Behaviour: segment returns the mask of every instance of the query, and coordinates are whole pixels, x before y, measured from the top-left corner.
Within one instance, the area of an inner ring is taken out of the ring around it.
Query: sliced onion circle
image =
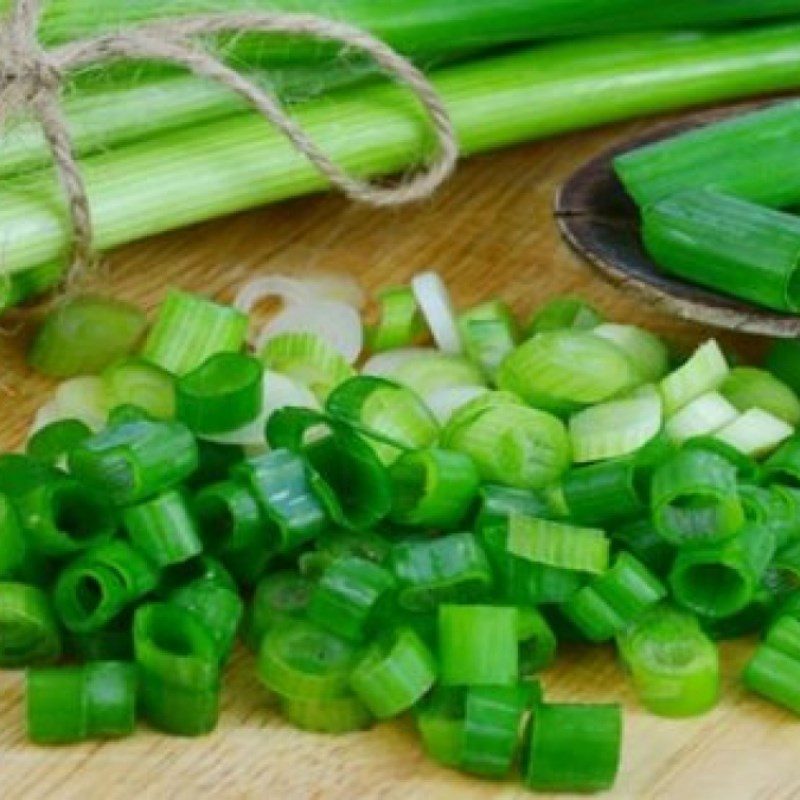
[[[412,290],[436,344],[442,351],[452,354],[462,354],[462,344],[449,292],[441,277],[438,273],[431,271],[416,275],[411,282]]]

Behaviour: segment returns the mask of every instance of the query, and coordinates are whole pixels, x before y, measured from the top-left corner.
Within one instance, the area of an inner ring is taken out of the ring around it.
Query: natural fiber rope
[[[4,25],[0,25],[0,124],[11,111],[28,109],[39,119],[54,160],[62,188],[67,198],[74,237],[71,278],[83,274],[93,263],[93,235],[91,211],[85,185],[59,101],[65,73],[90,64],[119,59],[157,59],[182,65],[194,74],[216,81],[244,97],[268,122],[277,128],[331,183],[352,198],[377,206],[394,206],[429,197],[452,173],[459,153],[454,128],[440,95],[424,75],[408,60],[376,38],[353,26],[313,15],[273,12],[244,12],[200,15],[140,25],[93,38],[73,42],[45,51],[36,39],[42,0],[17,0]],[[254,32],[306,35],[322,41],[336,42],[366,53],[383,69],[412,90],[431,118],[439,147],[436,159],[427,169],[396,186],[386,189],[350,176],[330,159],[284,110],[277,98],[196,45],[191,38],[199,35]]]

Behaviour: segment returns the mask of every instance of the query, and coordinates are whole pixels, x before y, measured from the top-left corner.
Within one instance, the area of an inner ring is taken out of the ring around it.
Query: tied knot
[[[0,51],[0,103],[3,113],[18,111],[30,106],[37,104],[42,95],[52,96],[59,91],[62,79],[61,72],[44,51],[36,46],[30,48],[13,45]]]

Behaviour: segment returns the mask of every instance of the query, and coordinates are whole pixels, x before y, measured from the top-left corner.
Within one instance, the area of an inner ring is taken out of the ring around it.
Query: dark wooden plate
[[[657,126],[641,135],[623,142],[602,153],[577,170],[560,189],[556,197],[555,214],[562,234],[572,247],[599,271],[601,275],[624,290],[635,293],[659,309],[680,317],[717,327],[776,337],[800,337],[800,316],[775,312],[680,280],[661,271],[644,250],[640,238],[640,221],[637,209],[613,171],[612,159],[621,153],[658,140],[747,111],[752,111],[778,101],[754,102],[692,114],[677,121]]]

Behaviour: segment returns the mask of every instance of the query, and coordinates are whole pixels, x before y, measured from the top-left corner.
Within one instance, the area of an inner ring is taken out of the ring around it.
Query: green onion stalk
[[[466,155],[633,116],[715,100],[789,88],[800,83],[800,25],[783,25],[712,34],[655,33],[548,45],[438,69],[430,74],[454,121],[462,153]],[[185,128],[85,159],[81,165],[93,213],[96,245],[101,250],[187,224],[327,188],[324,177],[256,114],[248,111],[214,122]],[[297,106],[294,116],[321,148],[352,174],[366,176],[396,173],[419,161],[434,146],[428,123],[410,93],[396,85],[378,85],[341,90]],[[70,236],[66,208],[51,170],[4,182],[0,190],[0,226],[5,244],[0,276],[6,275],[8,300],[23,300],[24,288],[41,290],[50,265],[64,260]],[[35,268],[39,281],[25,278]]]

